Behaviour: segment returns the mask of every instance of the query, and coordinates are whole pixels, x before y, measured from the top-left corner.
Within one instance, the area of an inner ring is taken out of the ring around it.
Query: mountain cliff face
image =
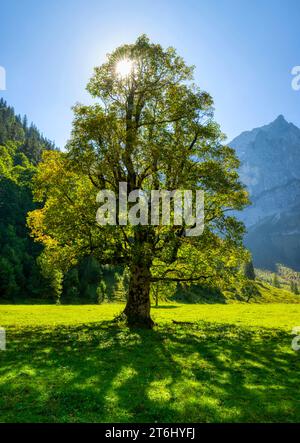
[[[246,185],[249,191],[252,205],[244,211],[241,217],[247,226],[248,232],[245,240],[246,246],[252,251],[255,266],[274,269],[277,263],[282,263],[300,271],[300,129],[285,120],[283,116],[279,116],[275,121],[268,125],[245,132],[233,140],[229,145],[235,149],[241,161],[240,173],[241,179]]]

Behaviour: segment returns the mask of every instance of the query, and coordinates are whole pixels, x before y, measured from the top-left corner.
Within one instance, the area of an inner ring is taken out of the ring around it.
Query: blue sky
[[[30,121],[34,122],[45,135],[63,147],[70,134],[72,119],[71,107],[77,102],[87,103],[91,100],[84,89],[94,66],[101,64],[105,59],[106,54],[121,44],[135,41],[138,35],[145,33],[154,41],[166,46],[174,46],[187,62],[196,66],[195,77],[199,86],[212,94],[215,102],[215,117],[230,140],[242,131],[273,121],[280,113],[300,127],[300,91],[294,91],[291,86],[291,69],[300,63],[300,4],[298,0],[176,0],[50,0],[8,0],[0,5],[0,65],[6,69],[7,81],[7,90],[0,93],[20,114],[27,114]]]

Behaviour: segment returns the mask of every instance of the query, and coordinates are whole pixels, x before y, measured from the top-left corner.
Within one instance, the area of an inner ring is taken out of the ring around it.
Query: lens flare
[[[133,61],[129,59],[121,59],[116,65],[116,74],[118,75],[122,78],[124,78],[128,77],[131,73],[133,69]]]

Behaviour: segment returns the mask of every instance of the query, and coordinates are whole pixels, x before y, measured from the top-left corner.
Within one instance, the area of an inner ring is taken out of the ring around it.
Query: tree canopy
[[[100,67],[96,67],[87,88],[97,103],[89,106],[78,104],[74,107],[74,118],[72,134],[65,153],[45,152],[36,174],[34,189],[36,199],[44,203],[44,207],[29,213],[29,224],[36,239],[45,245],[44,255],[54,268],[65,271],[81,257],[93,254],[101,263],[124,264],[129,270],[129,290],[124,314],[130,324],[152,325],[149,294],[151,283],[160,281],[190,283],[203,280],[217,282],[233,278],[246,254],[242,244],[244,227],[232,214],[232,210],[242,210],[248,203],[248,196],[238,177],[238,161],[233,150],[225,144],[225,138],[213,117],[213,99],[193,83],[193,67],[189,67],[173,48],[163,49],[160,45],[151,43],[146,36],[140,36],[135,43],[117,48]],[[97,204],[96,195],[102,189],[112,190],[118,195],[120,182],[127,182],[129,192],[139,189],[146,193],[152,190],[203,190],[205,194],[205,217],[204,231],[201,236],[189,237],[185,235],[186,226],[118,225],[99,226],[96,221]],[[125,74],[117,70],[120,62],[130,63],[131,69]]]

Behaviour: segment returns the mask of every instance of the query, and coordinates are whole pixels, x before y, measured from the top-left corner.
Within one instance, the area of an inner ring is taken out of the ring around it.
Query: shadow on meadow
[[[290,349],[290,335],[281,331],[248,329],[227,325],[220,325],[203,322],[192,325],[171,325],[159,326],[153,331],[131,330],[113,325],[109,322],[44,330],[39,328],[20,331],[8,330],[8,350],[0,355],[0,422],[11,422],[162,422],[231,422],[300,421],[300,398],[298,392],[300,357]]]

